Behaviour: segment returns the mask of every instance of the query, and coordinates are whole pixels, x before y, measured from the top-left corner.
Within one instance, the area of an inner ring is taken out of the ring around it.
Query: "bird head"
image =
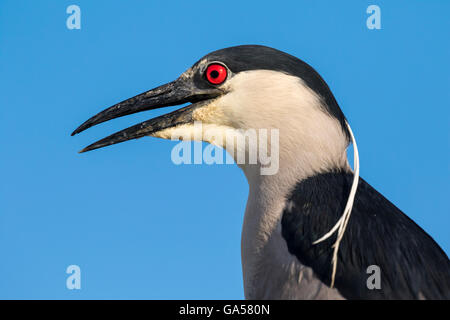
[[[203,57],[174,81],[145,92],[110,107],[89,119],[77,128],[71,135],[79,133],[93,126],[109,120],[138,112],[187,103],[192,103],[175,111],[138,124],[113,134],[86,147],[81,153],[145,136],[150,136],[168,139],[176,137],[185,140],[201,140],[218,145],[232,152],[236,160],[237,151],[226,145],[226,137],[239,138],[249,138],[248,131],[253,129],[259,140],[262,130],[277,130],[277,135],[266,134],[267,141],[265,151],[276,153],[282,165],[289,162],[296,163],[303,171],[314,172],[326,170],[330,168],[346,166],[346,148],[349,142],[349,135],[345,122],[345,118],[327,84],[313,68],[296,57],[269,47],[252,45],[227,48],[213,52]],[[243,148],[247,155],[252,147],[248,145]],[[261,148],[258,142],[255,148]],[[247,167],[245,163],[241,167]]]

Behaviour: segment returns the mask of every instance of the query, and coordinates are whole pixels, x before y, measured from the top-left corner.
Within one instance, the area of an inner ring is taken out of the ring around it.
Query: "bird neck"
[[[244,226],[242,235],[242,239],[253,243],[249,246],[253,248],[256,240],[259,246],[263,245],[276,229],[277,225],[280,221],[282,212],[285,206],[285,201],[298,183],[309,178],[322,173],[339,171],[348,172],[352,172],[348,162],[345,148],[339,157],[334,159],[318,159],[311,154],[298,152],[297,156],[280,154],[279,165],[279,169],[277,173],[273,175],[261,175],[261,164],[240,166],[246,175],[249,186],[249,193],[246,210],[244,218]],[[321,163],[323,166],[314,166],[311,162],[315,164]]]
[[[344,171],[351,171],[346,154],[347,138],[343,132],[341,140],[332,144],[325,141],[317,141],[320,152],[310,152],[314,149],[309,145],[305,149],[302,145],[291,143],[294,148],[286,148],[282,136],[280,135],[279,169],[277,173],[272,175],[261,175],[261,164],[247,165],[240,166],[245,174],[249,185],[249,194],[243,224],[241,243],[241,254],[246,296],[251,295],[253,290],[258,286],[257,281],[258,268],[270,261],[281,264],[276,266],[272,265],[266,268],[276,270],[289,269],[288,265],[294,263],[291,256],[286,251],[281,252],[277,249],[286,245],[281,235],[281,218],[287,199],[297,183],[318,174],[337,170]]]

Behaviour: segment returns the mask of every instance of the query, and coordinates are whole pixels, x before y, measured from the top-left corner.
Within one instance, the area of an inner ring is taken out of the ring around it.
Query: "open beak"
[[[221,91],[215,88],[205,89],[199,89],[195,87],[190,79],[185,77],[181,77],[174,81],[143,93],[112,106],[92,117],[77,128],[72,134],[72,136],[100,123],[116,118],[135,113],[164,107],[183,104],[190,101],[192,104],[172,112],[138,124],[113,134],[90,145],[80,151],[80,153],[88,151],[153,134],[161,130],[183,124],[193,123],[192,114],[193,110],[205,104],[205,101],[216,97],[220,95]]]

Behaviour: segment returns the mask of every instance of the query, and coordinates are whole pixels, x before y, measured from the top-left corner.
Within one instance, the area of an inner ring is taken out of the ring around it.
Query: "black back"
[[[446,254],[430,236],[389,201],[362,179],[360,180],[350,220],[339,248],[335,286],[346,299],[450,299],[450,263]],[[311,244],[330,230],[342,214],[350,191],[353,175],[349,173],[339,172],[331,172],[314,176],[299,183],[290,196],[290,205],[286,206],[282,218],[282,234],[287,243],[289,252],[294,255],[304,264],[312,268],[318,277],[329,286],[331,280],[331,270],[332,246],[336,239],[335,235],[321,243],[315,245]],[[371,265],[380,266],[381,276],[381,289],[369,290],[366,283],[369,276],[366,268]]]

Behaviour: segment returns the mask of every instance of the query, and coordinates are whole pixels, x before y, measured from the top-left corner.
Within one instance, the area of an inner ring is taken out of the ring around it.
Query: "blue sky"
[[[244,175],[235,165],[174,165],[170,159],[170,151],[177,142],[145,138],[81,155],[76,152],[99,138],[172,109],[145,112],[106,123],[75,137],[69,135],[79,124],[97,112],[119,101],[174,79],[202,56],[213,50],[240,44],[263,44],[288,52],[310,63],[326,80],[351,124],[359,146],[362,176],[420,225],[449,253],[449,166],[450,66],[449,21],[450,1],[294,1],[290,2],[262,1],[251,3],[240,1],[80,1],[31,1],[1,0],[0,5],[0,178],[0,299],[41,299],[241,299],[243,295],[240,255],[240,235],[248,188]],[[72,264],[80,265],[82,275],[82,290],[67,290],[65,269]],[[68,30],[66,9],[71,3],[81,7],[81,30]],[[381,7],[381,30],[368,30],[366,9],[371,3]]]

